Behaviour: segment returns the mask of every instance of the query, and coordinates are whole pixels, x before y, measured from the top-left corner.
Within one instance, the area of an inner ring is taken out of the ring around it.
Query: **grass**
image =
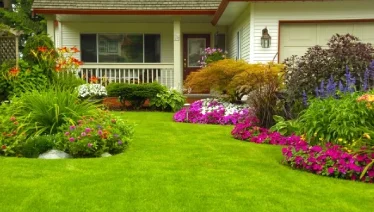
[[[137,123],[135,137],[129,149],[123,154],[108,158],[90,159],[46,160],[15,158],[0,158],[0,211],[135,211],[335,211],[374,211],[374,185],[319,176],[291,169],[281,164],[281,147],[240,142],[230,137],[231,126],[200,125],[177,123],[172,122],[172,113],[127,112],[119,115]]]

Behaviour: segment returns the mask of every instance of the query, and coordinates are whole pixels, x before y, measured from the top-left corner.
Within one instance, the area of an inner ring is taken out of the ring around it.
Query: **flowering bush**
[[[360,176],[362,173],[362,181],[373,183],[374,181],[374,166],[369,167],[363,174],[364,169],[374,158],[374,153],[367,152],[365,147],[356,153],[354,153],[338,145],[334,145],[329,142],[324,148],[321,146],[310,146],[303,144],[290,146],[281,150],[285,158],[283,162],[294,168],[308,171],[320,175],[353,180],[360,180]]]
[[[225,59],[227,56],[227,52],[224,52],[222,49],[218,48],[211,48],[209,47],[204,50],[204,53],[200,61],[199,62],[201,67],[205,67],[209,64],[213,62]]]
[[[189,108],[184,108],[176,113],[174,115],[174,120],[177,122],[204,123],[205,124],[220,124],[224,125],[231,124],[235,124],[239,122],[249,118],[255,120],[252,110],[245,105],[237,105],[225,102],[221,102],[215,99],[205,99],[203,100],[198,100],[191,104]]]
[[[61,132],[60,137],[56,143],[56,148],[66,152],[75,157],[98,157],[105,152],[108,152],[112,154],[117,154],[124,151],[132,137],[133,133],[133,126],[120,119],[116,119],[106,112],[102,112],[103,114],[99,117],[95,118],[91,117],[82,117],[75,125],[67,124],[61,127]]]
[[[3,114],[0,117],[0,155],[11,156],[19,156],[21,155],[22,147],[25,142],[26,138],[25,134],[20,132],[20,124],[15,116],[8,116]]]
[[[86,98],[91,97],[100,98],[108,95],[105,87],[100,84],[84,84],[79,86],[78,87],[78,96],[81,98]]]

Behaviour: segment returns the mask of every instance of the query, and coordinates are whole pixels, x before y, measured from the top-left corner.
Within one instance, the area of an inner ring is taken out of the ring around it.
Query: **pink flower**
[[[91,131],[91,129],[90,128],[86,128],[85,131],[86,133],[90,133]]]
[[[15,120],[16,122],[16,117],[15,116],[11,116],[10,119],[10,121],[14,122]]]
[[[74,142],[75,140],[75,138],[74,137],[70,137],[69,140],[70,142]]]
[[[88,143],[87,145],[90,149],[93,145],[92,143]]]

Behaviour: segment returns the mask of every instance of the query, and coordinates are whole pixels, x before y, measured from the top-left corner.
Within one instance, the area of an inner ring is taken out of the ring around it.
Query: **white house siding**
[[[71,47],[75,46],[79,48],[80,46],[80,34],[87,33],[152,33],[161,35],[161,63],[173,63],[173,23],[101,23],[88,23],[66,22],[61,22],[62,28],[62,32],[61,34],[62,38],[60,43],[56,42],[56,46],[60,45],[61,46]],[[226,28],[222,27],[221,28],[217,28],[213,26],[209,23],[182,23],[181,28],[182,34],[205,34],[203,33],[211,34],[211,47],[214,43],[214,34],[217,30],[220,32],[226,32]],[[79,52],[76,56],[80,58]]]
[[[173,23],[154,23],[150,24],[144,23],[86,23],[66,22],[62,22],[62,31],[61,35],[62,37],[60,45],[62,46],[71,47],[75,46],[79,48],[80,46],[80,34],[89,33],[144,33],[161,34],[161,63],[173,63]],[[80,58],[79,52],[76,56]]]
[[[275,62],[279,61],[276,55],[278,51],[278,37],[279,21],[286,20],[335,20],[358,19],[374,19],[374,15],[373,11],[374,5],[374,1],[337,1],[333,2],[290,2],[268,3],[252,3],[254,13],[253,16],[254,29],[250,36],[254,36],[253,52],[251,52],[252,62],[263,62],[272,61],[275,56]],[[266,49],[261,48],[261,42],[260,42],[262,31],[262,29],[267,26],[268,27],[269,33],[272,37],[272,44],[270,48]]]
[[[227,48],[229,55],[230,59],[231,58],[237,59],[235,58],[242,59],[249,61],[250,59],[250,7],[248,6],[240,15],[236,20],[228,29],[228,37]],[[241,42],[241,46],[239,47],[237,45],[237,34],[238,30],[240,32]],[[241,56],[241,58],[238,58],[237,52],[238,50],[237,48],[240,48]]]

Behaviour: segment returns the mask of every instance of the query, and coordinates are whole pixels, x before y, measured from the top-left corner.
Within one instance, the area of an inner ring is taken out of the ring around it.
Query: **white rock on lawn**
[[[112,155],[110,153],[106,152],[102,154],[101,157],[111,157]]]
[[[68,154],[62,151],[58,150],[50,150],[45,153],[41,154],[40,154],[38,158],[41,159],[63,159],[70,158],[72,157]]]

